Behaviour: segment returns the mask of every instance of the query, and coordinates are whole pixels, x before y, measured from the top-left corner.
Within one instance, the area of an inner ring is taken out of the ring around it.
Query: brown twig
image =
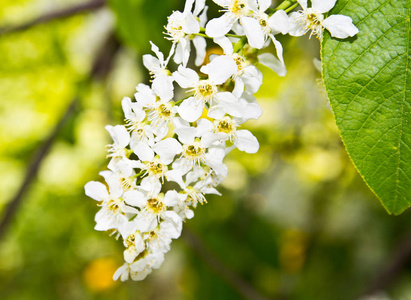
[[[190,229],[186,228],[184,230],[183,238],[188,244],[204,261],[208,265],[245,299],[258,300],[268,300],[267,298],[260,295],[251,285],[232,270],[223,262],[214,255],[212,253],[200,238],[193,232]]]
[[[37,152],[32,159],[29,165],[23,182],[15,195],[7,207],[3,215],[4,216],[0,223],[0,239],[5,232],[7,227],[17,210],[20,205],[24,195],[33,179],[36,175],[42,162],[49,151],[57,135],[69,118],[74,112],[77,106],[78,98],[76,97],[71,103],[62,117],[50,135],[43,143],[40,147]]]
[[[38,171],[47,154],[56,140],[59,133],[69,119],[73,114],[79,101],[80,96],[78,95],[73,100],[62,117],[48,137],[39,148],[29,164],[27,168],[26,174],[23,182],[3,213],[3,217],[0,222],[0,239],[1,239],[22,202],[22,200],[31,183],[36,177]],[[119,43],[112,32],[101,49],[103,50],[97,55],[90,73],[91,80],[102,79],[107,76],[107,75],[111,69],[115,54],[116,54],[120,44]]]
[[[0,35],[26,30],[34,26],[54,20],[59,19],[66,18],[80,13],[97,9],[102,7],[106,4],[104,0],[91,0],[91,1],[84,3],[79,4],[74,6],[51,12],[45,14],[35,19],[23,24],[11,27],[0,28]]]

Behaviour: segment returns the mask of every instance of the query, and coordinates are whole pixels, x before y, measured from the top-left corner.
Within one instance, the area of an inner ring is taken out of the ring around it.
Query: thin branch
[[[31,160],[27,168],[26,174],[23,182],[3,213],[3,217],[0,222],[0,240],[6,231],[8,226],[12,220],[22,202],[24,195],[28,190],[31,183],[35,178],[41,165],[57,138],[59,133],[76,109],[80,97],[78,94],[73,100],[62,117],[48,137],[39,148]],[[119,43],[112,32],[108,37],[100,52],[94,61],[93,66],[90,72],[90,78],[93,80],[100,79],[104,79],[111,70],[114,57],[119,47]]]
[[[388,257],[392,258],[388,262],[376,276],[371,282],[369,286],[363,296],[371,296],[383,291],[389,287],[397,278],[403,271],[405,267],[411,260],[411,231],[406,234],[404,239],[399,243],[394,251]]]
[[[76,108],[79,98],[75,97],[60,120],[52,132],[49,136],[43,143],[40,147],[37,152],[32,159],[29,165],[23,182],[17,192],[13,198],[10,202],[3,214],[4,216],[0,223],[0,239],[5,232],[8,225],[12,219],[21,203],[24,195],[33,179],[36,175],[42,162],[49,151],[56,138],[56,137],[64,125],[70,117],[74,112]]]
[[[66,18],[83,12],[95,10],[104,6],[106,1],[102,0],[91,0],[91,1],[66,8],[59,10],[47,13],[35,19],[22,24],[17,26],[11,27],[0,28],[0,35],[27,30],[28,29],[34,26],[48,22],[53,20]]]
[[[185,227],[183,237],[188,244],[204,261],[208,265],[245,299],[258,300],[268,300],[268,298],[261,296],[251,285],[232,270],[223,262],[216,257],[207,247],[201,239],[193,232],[189,229]]]

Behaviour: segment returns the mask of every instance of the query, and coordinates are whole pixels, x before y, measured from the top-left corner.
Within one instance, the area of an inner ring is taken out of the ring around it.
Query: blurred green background
[[[109,4],[81,13],[51,21],[16,32],[0,32],[0,216],[4,216],[6,209],[22,183],[28,166],[75,98],[75,105],[40,166],[4,234],[0,236],[0,299],[233,299],[254,298],[307,300],[330,299],[411,299],[410,238],[411,219],[409,211],[397,217],[388,215],[353,167],[342,145],[318,72],[312,60],[319,55],[319,43],[317,39],[279,37],[284,46],[288,74],[284,79],[263,67],[264,83],[257,96],[265,114],[258,120],[248,122],[247,126],[258,138],[261,145],[260,151],[254,155],[233,151],[226,159],[230,174],[221,187],[222,197],[208,197],[208,204],[197,208],[194,219],[187,221],[181,238],[174,241],[162,267],[142,282],[112,282],[112,274],[123,262],[122,243],[102,232],[94,231],[94,216],[98,209],[96,202],[84,195],[83,185],[90,180],[100,180],[98,172],[106,168],[105,147],[110,141],[105,124],[122,124],[121,98],[133,95],[137,84],[148,80],[147,71],[142,68],[141,55],[150,52],[149,39],[158,44],[163,52],[167,52],[171,44],[162,37],[168,14],[183,7],[183,0],[112,0]],[[0,28],[13,28],[41,16],[82,4],[81,0],[2,0],[0,4]],[[360,298],[367,290],[378,291],[372,296]],[[217,14],[212,6],[209,15]]]

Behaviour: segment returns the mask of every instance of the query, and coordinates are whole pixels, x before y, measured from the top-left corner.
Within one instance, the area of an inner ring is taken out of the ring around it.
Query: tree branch
[[[216,257],[212,253],[196,234],[186,227],[184,230],[183,238],[188,244],[204,261],[208,265],[245,299],[260,300],[269,300],[262,296],[246,281],[233,271],[225,264]]]
[[[22,31],[26,30],[34,26],[54,20],[66,18],[80,13],[97,9],[102,7],[106,4],[104,0],[91,0],[91,1],[63,9],[52,12],[47,13],[35,19],[22,24],[17,26],[11,27],[0,28],[0,35]]]
[[[31,160],[27,168],[26,174],[23,182],[3,213],[3,217],[0,222],[0,241],[13,217],[21,204],[23,198],[31,183],[35,178],[41,165],[57,138],[59,133],[69,119],[75,111],[81,95],[77,95],[68,107],[66,111],[49,136],[38,149],[36,153]],[[90,79],[102,79],[107,76],[107,75],[111,69],[115,54],[116,54],[120,44],[113,34],[110,34],[105,43],[100,49],[103,50],[97,55],[90,73]]]

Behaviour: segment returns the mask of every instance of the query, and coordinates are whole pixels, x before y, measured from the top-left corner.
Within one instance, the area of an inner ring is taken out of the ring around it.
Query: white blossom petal
[[[275,72],[280,76],[285,76],[286,73],[285,66],[280,60],[270,53],[263,53],[258,56],[259,62],[261,64],[271,69]]]
[[[121,277],[121,281],[126,281],[128,279],[129,271],[129,266],[128,264],[124,264],[124,265],[117,269],[113,276],[113,280],[116,281]]]
[[[145,204],[146,206],[146,197],[140,192],[136,190],[132,190],[124,193],[123,198],[125,202],[129,205],[137,207],[143,207]]]
[[[209,80],[216,84],[222,84],[230,77],[237,72],[237,65],[234,60],[231,56],[219,56],[215,58],[209,63],[201,68],[201,72],[209,75]]]
[[[220,18],[215,18],[209,21],[206,26],[206,34],[210,37],[219,37],[223,36],[230,31],[234,23],[237,19],[238,18],[233,17],[233,15],[229,13],[226,13],[219,17]]]
[[[152,87],[153,91],[164,101],[168,101],[172,99],[174,95],[174,89],[171,78],[168,76],[164,74],[160,74],[156,76],[157,77],[153,80]]]
[[[148,86],[144,84],[139,84],[136,89],[137,91],[137,93],[135,93],[135,98],[136,100],[141,106],[146,107],[152,105],[156,100],[156,96],[152,89]]]
[[[187,15],[186,20],[186,21],[183,27],[183,31],[187,34],[191,34],[198,33],[200,30],[200,26],[196,18],[191,14],[191,13]]]
[[[299,4],[300,4],[303,9],[307,9],[308,5],[307,4],[307,0],[297,0]]]
[[[189,122],[194,122],[199,119],[203,112],[204,108],[204,102],[193,97],[190,97],[182,102],[180,106],[178,108],[178,112],[181,117],[185,120]]]
[[[285,34],[284,35],[288,33],[290,29],[290,20],[287,14],[284,10],[280,10],[276,12],[268,19],[268,24],[271,29],[273,30],[274,34],[279,33]]]
[[[248,153],[255,153],[257,152],[259,148],[259,144],[257,139],[256,138],[250,131],[246,130],[238,130],[236,133],[236,138],[234,141],[234,143],[239,150]]]
[[[195,36],[193,40],[193,43],[196,50],[196,54],[195,65],[198,66],[202,65],[204,61],[206,54],[206,48],[207,44],[205,38],[199,36]]]
[[[288,33],[292,36],[300,36],[304,35],[306,31],[304,23],[300,21],[300,16],[298,12],[292,12],[289,16],[289,23],[290,27]]]
[[[133,146],[132,149],[139,159],[143,161],[149,161],[153,159],[154,157],[154,153],[152,149],[150,148],[148,144],[144,142],[140,142]]]
[[[193,10],[193,15],[195,16],[199,15],[201,11],[205,8],[205,4],[206,0],[196,0],[195,3],[194,12]]]
[[[212,144],[218,141],[224,141],[228,140],[229,136],[225,133],[219,133],[207,132],[202,136],[201,141],[201,145],[206,148],[210,147]]]
[[[250,17],[245,17],[241,18],[241,23],[243,27],[248,40],[249,45],[254,48],[258,49],[262,48],[265,42],[265,36],[261,26],[258,20]]]
[[[199,77],[197,73],[193,70],[188,68],[186,68],[180,65],[178,68],[178,71],[174,72],[173,75],[174,80],[183,88],[193,87],[199,81]]]
[[[118,125],[114,126],[108,125],[104,128],[108,131],[112,138],[115,144],[123,148],[127,146],[129,144],[130,140],[130,135],[127,130],[123,125]]]
[[[333,37],[344,39],[344,38],[351,37],[355,35],[359,32],[358,28],[352,23],[352,19],[350,17],[341,15],[331,15],[330,17],[326,18],[323,22],[323,26],[329,31]]]
[[[143,54],[143,64],[147,69],[151,71],[151,70],[156,69],[161,67],[161,65],[159,59],[149,54],[145,54],[144,56]]]
[[[105,185],[99,182],[93,181],[86,183],[85,187],[85,194],[89,197],[95,200],[100,201],[104,201],[108,199],[109,195],[107,189]]]
[[[324,13],[329,11],[330,9],[334,7],[337,0],[311,0],[313,9],[320,13]]]
[[[225,54],[229,55],[233,54],[233,44],[228,37],[224,36],[220,36],[222,37],[217,37],[213,38],[213,41],[220,46],[223,50]]]
[[[177,154],[181,153],[183,149],[181,145],[176,139],[172,138],[168,138],[166,139],[161,141],[155,144],[152,148],[160,157],[160,161],[164,164],[166,165],[170,164],[173,160],[176,154]]]
[[[258,0],[259,8],[260,12],[264,12],[271,6],[272,2],[272,0]]]
[[[122,101],[122,106],[124,114],[126,119],[130,119],[131,120],[136,118],[139,121],[143,121],[145,118],[146,114],[139,103],[135,102],[132,102],[130,98],[128,97],[124,97]]]
[[[187,188],[183,181],[182,177],[184,174],[179,170],[173,169],[175,170],[170,170],[165,172],[165,176],[167,180],[168,181],[172,181],[177,183],[183,189]]]

